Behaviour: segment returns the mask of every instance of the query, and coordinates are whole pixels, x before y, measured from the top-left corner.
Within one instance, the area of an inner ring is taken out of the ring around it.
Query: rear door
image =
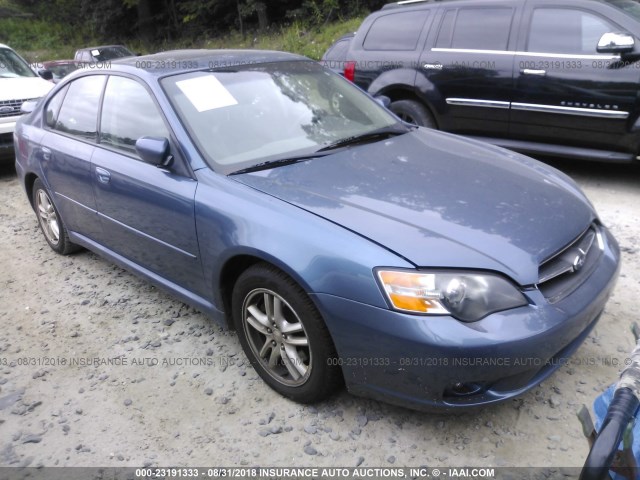
[[[356,60],[354,82],[362,88],[373,94],[377,94],[381,88],[385,88],[391,85],[401,85],[410,86],[414,83],[418,58],[431,23],[435,9],[404,7],[396,9],[383,10],[379,16],[371,16],[361,27],[352,41],[346,61]]]
[[[45,178],[54,197],[54,201],[69,230],[74,231],[93,239],[99,238],[102,230],[97,216],[95,199],[92,184],[91,162],[97,140],[97,121],[99,104],[106,78],[103,74],[80,77],[58,92],[49,101],[45,109],[45,122],[47,131],[41,142],[41,163]]]
[[[483,2],[482,6],[471,5],[456,7],[442,7],[426,48],[420,59],[420,68],[416,80],[416,87],[426,97],[432,98],[440,129],[463,134],[505,137],[508,133],[509,109],[513,86],[512,71],[515,52],[515,37],[511,34],[520,3],[511,4]]]
[[[195,226],[194,200],[197,184],[180,158],[163,116],[149,91],[139,82],[130,78],[112,75],[109,79],[105,91],[100,123],[100,142],[93,157],[93,182],[97,206],[104,232],[101,243],[118,254],[188,290],[202,294],[204,286]],[[144,136],[169,138],[175,158],[172,167],[164,169],[142,162],[135,150],[135,141]]]
[[[595,49],[602,34],[609,32],[625,32],[625,28],[608,14],[614,9],[604,4],[589,3],[589,8],[584,8],[585,2],[536,0],[528,2],[523,19],[523,27],[514,68],[516,86],[512,105],[511,132],[514,138],[521,140],[623,152],[636,152],[637,138],[630,128],[637,108],[640,71],[638,62],[620,62],[620,55],[600,54]]]

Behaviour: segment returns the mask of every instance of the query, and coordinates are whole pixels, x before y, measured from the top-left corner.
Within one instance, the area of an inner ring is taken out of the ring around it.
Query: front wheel
[[[61,217],[54,204],[49,193],[40,179],[36,179],[33,186],[33,206],[38,219],[39,225],[47,242],[52,249],[59,254],[66,255],[79,249],[80,247],[69,240],[68,232],[63,222]]]
[[[337,388],[342,380],[334,347],[328,331],[319,313],[305,292],[288,276],[274,267],[261,263],[248,268],[239,278],[234,288],[232,302],[234,322],[243,349],[256,371],[269,386],[282,395],[300,403],[308,403],[320,401],[331,395]]]
[[[401,100],[390,103],[389,109],[402,120],[408,123],[420,126],[437,129],[437,127],[432,115],[421,103],[413,100]]]

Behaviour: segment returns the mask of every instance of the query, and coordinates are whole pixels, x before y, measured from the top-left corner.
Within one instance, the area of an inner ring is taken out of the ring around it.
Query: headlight
[[[388,298],[393,307],[398,310],[426,315],[450,315],[462,321],[471,322],[479,320],[492,313],[517,307],[527,305],[527,301],[523,294],[510,282],[504,278],[490,273],[460,272],[413,272],[397,270],[382,270],[377,270],[377,275]]]

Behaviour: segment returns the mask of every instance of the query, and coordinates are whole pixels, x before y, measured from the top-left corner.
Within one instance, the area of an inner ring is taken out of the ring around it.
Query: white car
[[[28,63],[13,50],[6,45],[0,44],[0,161],[13,160],[13,133],[16,122],[21,114],[21,106],[24,101],[40,98],[50,91],[54,84],[38,76],[30,67]]]

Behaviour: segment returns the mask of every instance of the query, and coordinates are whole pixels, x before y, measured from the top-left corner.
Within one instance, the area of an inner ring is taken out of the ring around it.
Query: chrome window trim
[[[534,57],[546,57],[567,59],[590,60],[620,60],[620,55],[602,54],[571,54],[549,53],[529,52],[525,52],[519,51],[514,53],[519,56]]]
[[[515,110],[540,112],[545,113],[555,113],[571,115],[578,115],[582,116],[603,118],[624,119],[628,118],[630,112],[615,110],[610,110],[594,109],[574,107],[558,106],[512,102],[510,107]]]
[[[510,102],[503,101],[485,100],[476,99],[458,98],[447,98],[446,103],[450,105],[465,106],[472,106],[492,108],[503,109],[510,109]]]
[[[496,50],[467,49],[447,48],[443,47],[435,47],[430,50],[433,52],[442,52],[465,53],[474,53],[489,54],[508,55],[512,55],[516,52],[512,51]]]
[[[494,54],[497,55],[511,55],[531,57],[544,57],[568,59],[593,60],[613,60],[620,59],[620,55],[600,54],[594,54],[590,55],[576,54],[547,53],[537,52],[514,51],[496,50],[468,49],[462,49],[437,47],[430,50],[433,52],[440,52],[445,53],[449,52],[454,53]]]

